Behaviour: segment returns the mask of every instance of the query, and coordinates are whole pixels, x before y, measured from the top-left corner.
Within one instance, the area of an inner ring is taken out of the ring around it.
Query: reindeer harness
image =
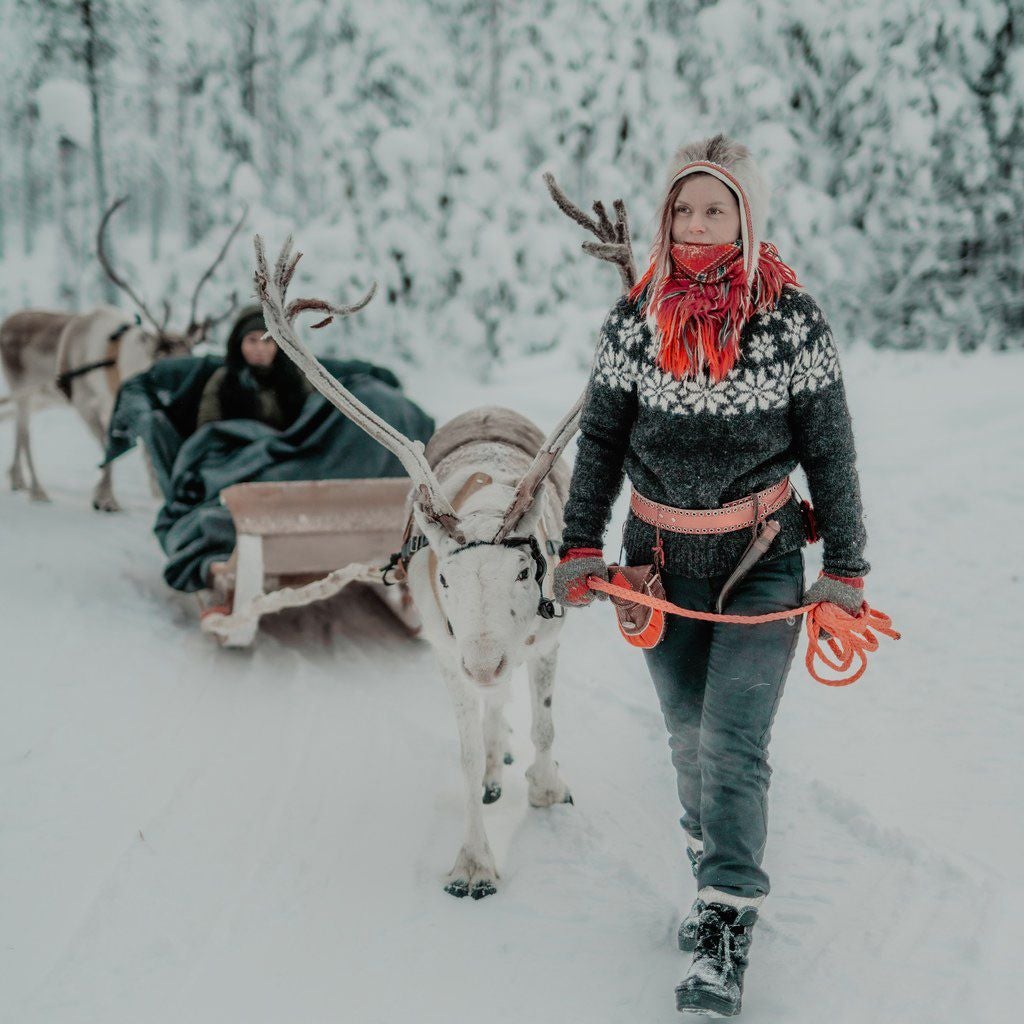
[[[107,383],[112,395],[116,395],[120,387],[121,379],[117,366],[121,338],[133,327],[142,323],[137,313],[133,321],[123,323],[108,336],[106,352],[103,359],[89,362],[73,369],[61,368],[56,378],[56,386],[70,402],[72,395],[72,384],[74,380],[98,369],[107,369]]]
[[[474,548],[483,546],[528,547],[535,566],[534,577],[541,594],[536,614],[545,619],[560,617],[556,612],[554,602],[543,594],[543,584],[550,570],[550,565],[536,537],[531,534],[525,537],[510,537],[500,540],[477,540],[466,542],[452,551],[452,555]],[[390,556],[389,562],[382,570],[382,582],[387,586],[402,582],[407,576],[407,565],[412,556],[422,548],[429,546],[428,538],[423,534],[415,531],[415,519],[411,510],[404,530],[401,549]],[[482,487],[493,483],[493,479],[485,472],[472,473],[451,503],[457,511],[469,496]],[[544,537],[544,549],[548,555],[557,556],[559,543],[547,536],[542,517],[540,527]],[[436,555],[431,551],[430,578],[439,609],[441,605],[435,582]],[[393,573],[393,578],[388,578],[388,573]]]

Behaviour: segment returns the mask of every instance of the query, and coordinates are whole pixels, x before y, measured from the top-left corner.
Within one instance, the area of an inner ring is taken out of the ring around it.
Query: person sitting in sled
[[[720,135],[683,146],[673,160],[649,267],[633,289],[614,306],[604,323],[584,405],[556,578],[556,595],[565,605],[587,605],[596,597],[586,581],[589,574],[608,579],[602,541],[625,471],[633,486],[623,541],[629,567],[655,563],[668,600],[686,608],[751,616],[827,600],[856,615],[864,600],[865,533],[852,430],[836,349],[824,314],[771,244],[763,240],[769,193],[747,148]],[[660,640],[644,651],[668,730],[687,848],[699,893],[679,932],[679,946],[692,953],[692,964],[675,994],[680,1011],[738,1014],[753,928],[770,882],[761,864],[767,839],[768,740],[801,628],[798,615],[755,626],[698,621],[669,614]],[[787,481],[798,463],[806,473],[824,549],[822,574],[805,595],[802,546],[814,537],[815,519]]]
[[[216,371],[207,382],[201,395],[197,420],[197,428],[215,420],[252,419],[278,430],[284,430],[296,420],[311,389],[303,375],[266,332],[266,326],[261,306],[253,305],[241,311],[229,335],[224,366]]]

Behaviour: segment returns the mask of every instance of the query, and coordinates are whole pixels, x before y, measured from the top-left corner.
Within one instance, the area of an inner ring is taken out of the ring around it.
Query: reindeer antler
[[[364,298],[351,305],[337,306],[320,299],[297,299],[285,305],[286,292],[302,253],[291,254],[292,240],[290,236],[283,245],[272,275],[268,269],[262,237],[256,234],[254,241],[256,259],[255,282],[262,304],[268,331],[282,349],[298,366],[316,390],[345,415],[394,454],[418,486],[419,498],[425,513],[459,543],[465,543],[465,538],[458,527],[459,520],[426,459],[422,442],[411,440],[381,418],[352,394],[322,365],[294,331],[294,320],[303,312],[314,310],[330,314],[315,327],[327,326],[335,316],[347,316],[363,308],[377,291],[375,282]]]
[[[107,224],[115,212],[128,200],[128,196],[123,196],[116,199],[105,212],[101,220],[97,233],[97,255],[104,270],[113,283],[128,294],[139,309],[151,323],[161,337],[165,334],[165,330],[170,311],[166,300],[164,305],[166,314],[163,324],[159,323],[148,308],[131,287],[114,269],[104,247],[104,240]]]
[[[511,502],[507,508],[493,542],[500,543],[512,532],[524,514],[533,505],[538,487],[549,474],[560,455],[577,430],[586,392],[584,391],[572,407],[541,445],[537,454],[527,471],[518,483]]]
[[[238,293],[236,289],[231,294],[228,307],[222,313],[215,315],[209,315],[204,318],[203,325],[204,330],[203,337],[213,327],[218,325],[233,314],[238,307]]]
[[[602,202],[597,200],[592,207],[596,216],[592,218],[571,202],[549,172],[542,175],[553,199],[565,215],[598,237],[598,242],[584,242],[582,247],[588,254],[615,264],[619,271],[625,291],[629,292],[636,280],[627,215],[623,201],[619,198],[612,203],[617,219],[612,223]],[[509,535],[532,504],[540,484],[549,474],[554,464],[578,429],[586,390],[545,440],[533,462],[517,486],[494,540],[499,542]]]
[[[233,296],[232,308],[225,314],[217,318],[207,317],[200,323],[196,319],[200,292],[224,258],[233,240],[243,225],[248,212],[247,204],[243,209],[242,214],[231,230],[213,262],[201,277],[195,288],[191,301],[188,327],[185,335],[193,345],[204,339],[206,334],[213,325],[228,316],[236,308],[237,292]]]
[[[593,202],[594,218],[587,215],[568,198],[551,173],[545,173],[543,177],[550,195],[564,214],[597,237],[599,242],[584,242],[581,247],[591,256],[613,263],[619,271],[625,291],[631,290],[636,279],[627,214],[623,201],[617,198],[612,205],[617,219],[612,223],[601,200]],[[539,485],[548,475],[564,449],[578,429],[586,392],[584,391],[574,405],[545,440],[533,462],[517,486],[494,540],[499,543],[512,531],[533,502]]]
[[[552,198],[561,210],[571,219],[599,238],[598,242],[583,242],[582,249],[594,257],[616,264],[623,282],[624,290],[628,292],[634,285],[636,278],[628,221],[625,205],[621,199],[616,199],[612,205],[617,218],[613,225],[607,214],[604,204],[600,201],[595,201],[592,207],[597,218],[592,218],[570,201],[551,173],[545,173],[543,177]]]

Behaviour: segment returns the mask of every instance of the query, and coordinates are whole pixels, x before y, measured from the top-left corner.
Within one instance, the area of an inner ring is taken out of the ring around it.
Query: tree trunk
[[[22,245],[25,256],[32,256],[34,249],[38,215],[38,186],[33,167],[33,153],[36,127],[38,122],[38,110],[31,100],[26,106],[22,120]]]
[[[5,147],[0,146],[0,263],[4,259],[6,252],[6,233],[7,229],[6,216],[8,186],[4,166],[6,151]],[[12,139],[13,133],[9,129],[9,125],[4,123],[3,137]]]
[[[84,57],[87,84],[89,91],[92,122],[91,127],[93,166],[98,214],[96,220],[97,226],[107,207],[107,189],[104,162],[100,108],[97,38],[92,0],[79,0],[79,9],[86,35]],[[105,301],[113,304],[117,298],[116,285],[104,274],[101,285]]]
[[[500,112],[501,64],[502,56],[500,32],[500,0],[488,0],[488,29],[490,56],[489,103],[489,128],[495,129],[499,122]]]
[[[160,106],[158,88],[160,63],[157,50],[158,42],[157,33],[154,29],[149,40],[149,52],[147,56],[147,81],[149,92],[147,99],[147,125],[152,155],[150,159],[151,180],[150,203],[150,258],[153,263],[158,262],[160,255],[160,243],[167,179],[160,161]]]
[[[261,74],[260,106],[261,148],[264,155],[266,180],[276,188],[283,171],[283,163],[281,155],[288,131],[288,124],[282,108],[282,97],[284,90],[283,69],[278,61],[266,61]],[[276,39],[281,28],[272,9],[268,8],[265,14],[265,38]]]
[[[242,35],[242,49],[240,55],[240,73],[241,99],[243,108],[249,116],[254,118],[256,113],[255,52],[255,46],[258,15],[254,5],[247,3],[243,14]]]
[[[200,213],[192,135],[189,129],[189,98],[195,91],[187,71],[183,68],[177,89],[177,102],[175,128],[175,150],[178,162],[177,177],[179,192],[179,224],[185,225],[185,243],[190,247],[201,238]]]
[[[250,136],[256,122],[257,106],[256,69],[256,56],[255,47],[257,32],[258,12],[254,3],[248,2],[244,6],[241,19],[240,34],[241,39],[238,57],[238,72],[241,104],[249,119],[249,123],[237,141],[238,156],[242,161],[252,163],[253,154]]]
[[[76,155],[76,143],[62,135],[58,142],[58,178],[59,190],[57,208],[57,239],[58,293],[60,305],[65,309],[75,311],[78,307],[78,293],[76,273],[80,258],[78,242],[74,226],[75,214],[74,190]]]

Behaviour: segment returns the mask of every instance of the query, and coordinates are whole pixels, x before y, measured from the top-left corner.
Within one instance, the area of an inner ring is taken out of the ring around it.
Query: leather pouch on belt
[[[642,604],[610,595],[616,613],[620,632],[629,643],[640,648],[653,648],[662,638],[665,627],[665,613]],[[666,599],[665,592],[655,565],[625,566],[613,564],[608,566],[609,583],[662,600]]]

